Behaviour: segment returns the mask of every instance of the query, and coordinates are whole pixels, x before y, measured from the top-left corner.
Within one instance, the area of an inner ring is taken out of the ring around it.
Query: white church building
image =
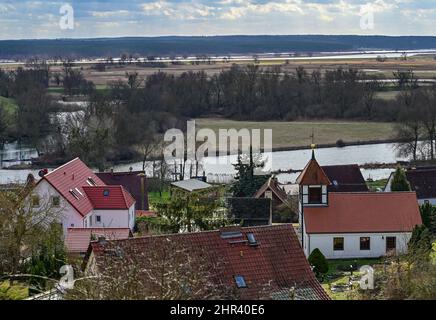
[[[297,180],[299,187],[299,220],[302,239],[302,246],[306,255],[309,256],[312,251],[317,248],[322,252],[327,259],[362,258],[376,258],[393,253],[403,253],[407,251],[407,245],[410,239],[414,226],[422,224],[419,208],[415,192],[345,192],[337,193],[328,191],[331,182],[316,160],[314,152],[311,159]]]

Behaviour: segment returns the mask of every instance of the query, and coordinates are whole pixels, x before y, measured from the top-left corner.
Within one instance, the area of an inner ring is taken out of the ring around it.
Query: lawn
[[[12,116],[15,112],[17,108],[16,101],[10,98],[7,98],[0,96],[0,106],[2,106],[6,112],[7,113]]]
[[[239,129],[243,128],[252,129],[273,129],[273,148],[279,148],[309,146],[311,142],[312,129],[315,137],[314,139],[316,144],[334,144],[341,139],[345,142],[370,141],[378,141],[386,139],[392,139],[394,135],[393,123],[372,122],[334,121],[328,121],[286,122],[269,121],[265,122],[237,121],[221,119],[196,119],[197,130],[203,128],[209,128],[217,133],[219,129],[228,129],[232,128]]]
[[[371,181],[367,181],[367,184],[370,190],[373,191],[378,191],[378,189],[382,189],[382,191],[385,187],[388,179],[380,179],[382,180]]]
[[[328,260],[329,270],[322,284],[322,285],[325,290],[333,300],[348,300],[353,299],[353,296],[357,293],[358,286],[355,282],[351,291],[337,292],[331,291],[331,287],[335,285],[343,285],[348,284],[351,275],[351,271],[344,271],[346,267],[351,266],[349,265],[357,266],[353,272],[354,277],[360,275],[359,271],[360,267],[366,265],[373,266],[382,262],[380,259],[349,259],[345,260]]]
[[[151,206],[155,203],[160,202],[164,202],[169,200],[170,199],[170,195],[169,191],[164,191],[162,194],[162,198],[159,193],[160,192],[149,192],[148,195],[148,199]]]

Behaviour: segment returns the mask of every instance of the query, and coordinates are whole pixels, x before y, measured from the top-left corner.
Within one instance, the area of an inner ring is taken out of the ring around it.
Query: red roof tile
[[[90,200],[94,209],[127,209],[131,207],[135,202],[132,196],[121,186],[84,186],[83,188],[85,193]]]
[[[371,232],[411,232],[415,226],[422,224],[422,222],[415,192],[377,193],[365,192],[363,193],[329,193],[329,197],[328,206],[312,207],[304,207],[304,215],[305,227],[307,233],[348,233]]]
[[[93,208],[91,201],[86,196],[82,187],[89,185],[88,178],[91,178],[99,186],[105,185],[103,181],[98,178],[79,158],[77,158],[61,166],[45,175],[39,182],[45,180],[53,186],[82,216],[86,216]],[[69,191],[72,190],[76,196],[75,196]]]
[[[141,171],[131,171],[127,172],[114,172],[96,173],[96,175],[108,185],[121,185],[132,195],[136,202],[136,208],[143,210],[148,210],[149,206],[148,202],[147,183],[147,179],[148,178],[144,177],[144,193],[142,196],[141,187],[141,178],[139,175],[144,173]],[[142,199],[144,199],[144,208],[141,208],[142,204]]]
[[[119,239],[127,239],[131,235],[130,228],[69,228],[67,231],[67,235],[65,240],[65,244],[69,253],[86,253],[92,238],[97,239],[102,236],[108,239],[116,240]]]
[[[122,252],[122,261],[132,261],[141,265],[147,265],[151,260],[155,250],[147,250],[158,243],[162,246],[167,246],[171,243],[176,243],[186,249],[191,257],[200,259],[204,263],[208,262],[222,265],[224,270],[216,277],[226,285],[236,288],[234,276],[239,275],[245,278],[247,288],[238,289],[242,299],[257,299],[265,296],[265,285],[269,284],[269,297],[273,298],[293,287],[297,289],[297,297],[311,299],[330,299],[327,295],[314,275],[302,250],[292,225],[276,225],[272,226],[241,228],[236,228],[241,232],[240,238],[224,239],[220,231],[215,231],[154,236],[106,242],[91,242],[91,249],[94,254],[98,267],[104,268],[106,263],[114,264],[112,260],[117,258],[110,249],[114,246]],[[251,246],[245,241],[248,233],[253,233],[259,246]],[[110,248],[106,252],[105,248]]]

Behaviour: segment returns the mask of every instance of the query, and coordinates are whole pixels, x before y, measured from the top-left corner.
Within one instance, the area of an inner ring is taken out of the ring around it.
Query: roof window
[[[237,275],[233,278],[235,278],[236,286],[239,288],[246,288],[247,286],[245,280],[245,278],[244,277],[240,275]]]
[[[93,178],[92,177],[88,177],[87,181],[88,185],[93,186],[97,186],[97,184]]]
[[[79,200],[79,196],[77,192],[75,191],[77,190],[70,189],[69,191],[72,196],[73,194],[73,197],[77,199],[78,200]]]
[[[253,246],[259,245],[258,244],[258,243],[253,233],[248,233],[247,235],[248,243]]]

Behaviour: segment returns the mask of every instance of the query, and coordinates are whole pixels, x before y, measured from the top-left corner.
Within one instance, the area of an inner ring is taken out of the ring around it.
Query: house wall
[[[57,191],[52,185],[45,180],[41,180],[38,184],[34,189],[32,193],[34,195],[38,195],[40,198],[40,208],[51,206],[51,197],[56,196],[60,196],[60,203],[59,207],[52,207],[59,219],[62,224],[63,230],[65,235],[67,231],[67,228],[73,228],[71,227],[79,228],[83,227],[83,218],[81,214],[64,198]]]
[[[360,258],[377,258],[386,255],[386,237],[396,237],[396,253],[407,253],[407,244],[409,241],[411,236],[411,232],[405,232],[403,233],[370,233],[336,234],[305,234],[305,244],[304,249],[306,256],[309,256],[312,251],[317,248],[322,252],[327,259]],[[344,237],[344,251],[333,251],[333,237]],[[370,250],[360,250],[360,237],[370,237]]]
[[[94,210],[89,213],[85,218],[84,225],[88,228],[129,228],[133,230],[135,223],[135,205],[133,204],[129,209],[111,210]],[[99,224],[96,217],[96,216],[100,216],[101,220]]]

